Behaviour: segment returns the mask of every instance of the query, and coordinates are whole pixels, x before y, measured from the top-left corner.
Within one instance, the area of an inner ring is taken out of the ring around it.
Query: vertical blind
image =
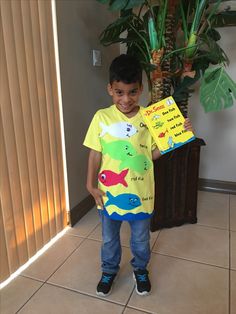
[[[1,68],[0,95],[1,110],[0,115],[0,210],[1,282],[5,279],[31,257],[53,237],[66,226],[67,222],[65,203],[65,196],[59,110],[52,19],[51,1],[30,0],[2,0],[0,4],[0,64]]]

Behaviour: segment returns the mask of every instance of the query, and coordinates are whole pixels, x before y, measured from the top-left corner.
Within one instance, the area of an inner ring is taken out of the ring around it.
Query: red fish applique
[[[100,182],[106,186],[111,186],[119,184],[119,183],[126,187],[128,186],[127,182],[125,181],[125,177],[127,174],[129,170],[130,169],[126,169],[119,173],[119,174],[114,172],[110,170],[103,170],[100,174],[99,172],[98,178]]]
[[[162,138],[166,136],[164,135],[168,132],[167,128],[165,132],[161,132],[158,136],[160,138]]]

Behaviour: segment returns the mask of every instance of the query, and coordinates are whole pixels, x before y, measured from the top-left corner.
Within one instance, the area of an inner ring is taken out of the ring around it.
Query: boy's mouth
[[[121,105],[120,104],[121,108],[126,109],[128,109],[132,106],[128,105]]]
[[[132,110],[132,105],[120,105],[120,107],[122,110],[127,111]]]

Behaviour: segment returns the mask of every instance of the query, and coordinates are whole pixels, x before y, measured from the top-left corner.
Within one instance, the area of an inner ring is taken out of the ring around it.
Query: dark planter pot
[[[154,214],[151,221],[151,231],[155,231],[162,228],[169,227],[179,226],[185,223],[197,223],[197,202],[198,180],[199,171],[200,151],[201,146],[205,145],[205,142],[201,139],[195,139],[195,140],[163,156],[158,160],[154,162],[155,190],[155,195]]]

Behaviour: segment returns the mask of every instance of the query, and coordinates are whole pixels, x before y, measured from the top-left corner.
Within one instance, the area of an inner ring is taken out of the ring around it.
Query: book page
[[[148,107],[142,109],[141,113],[147,126],[155,141],[161,153],[162,154],[166,153],[183,145],[195,139],[195,137],[193,133],[184,129],[184,122],[185,120],[173,98],[170,96]]]

